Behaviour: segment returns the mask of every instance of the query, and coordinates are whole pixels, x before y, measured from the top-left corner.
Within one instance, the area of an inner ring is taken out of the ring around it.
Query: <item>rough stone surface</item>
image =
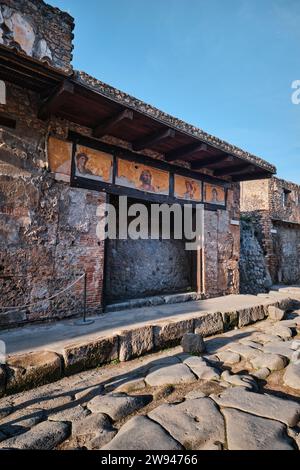
[[[0,448],[20,449],[41,450],[50,450],[54,448],[68,437],[70,433],[70,428],[68,424],[59,422],[45,421],[38,424],[30,430],[18,436],[7,439],[0,444]]]
[[[236,353],[229,351],[221,351],[217,353],[217,355],[218,359],[225,364],[235,364],[241,361],[241,356],[237,353]]]
[[[181,450],[182,446],[177,442],[158,424],[143,416],[132,417],[122,428],[110,443],[101,448],[105,450],[161,450],[165,451],[170,450]]]
[[[239,410],[259,416],[280,421],[292,427],[296,425],[300,417],[300,404],[290,400],[280,398],[265,394],[260,394],[246,391],[244,388],[239,387],[235,387],[226,390],[218,396],[214,395],[211,396],[218,405],[222,407],[239,409]]]
[[[198,379],[205,380],[216,380],[220,377],[220,373],[216,368],[212,367],[206,363],[206,361],[199,357],[192,356],[187,358],[183,361],[192,371],[198,378]]]
[[[285,426],[280,422],[256,416],[233,409],[223,409],[223,413],[226,421],[227,441],[229,451],[230,450],[293,450],[294,448],[291,439],[287,436]]]
[[[183,337],[181,343],[182,348],[184,353],[198,354],[203,353],[205,350],[205,344],[201,335],[200,334],[186,333]]]
[[[1,419],[0,424],[0,432],[9,437],[19,434],[28,430],[46,418],[45,412],[42,410],[34,410],[22,409],[8,415],[6,418]]]
[[[166,404],[160,406],[149,413],[149,417],[153,420],[157,422],[168,431],[171,436],[183,445],[186,449],[193,450],[199,450],[204,449],[209,450],[214,450],[219,444],[223,444],[225,440],[225,430],[223,417],[211,399],[207,398],[198,398],[200,399],[188,400],[176,405]]]
[[[39,351],[11,357],[8,357],[7,364],[7,377],[6,390],[8,393],[12,393],[37,386],[57,380],[62,376],[62,366],[60,357],[55,352]]]
[[[259,369],[252,373],[251,375],[257,378],[258,379],[264,380],[265,379],[270,375],[270,370],[268,368],[264,367],[264,368]]]
[[[111,441],[116,434],[117,430],[113,428],[106,414],[100,413],[95,413],[88,416],[73,423],[72,430],[72,436],[73,446],[81,448],[84,447],[91,450],[99,449],[106,444]]]
[[[141,390],[143,390],[146,386],[145,382],[143,378],[136,378],[138,379],[133,379],[125,382],[119,386],[114,390],[117,392],[122,392],[129,393]]]
[[[284,376],[284,383],[288,386],[294,389],[299,390],[300,390],[300,362],[296,364],[289,364],[285,371]]]
[[[194,328],[194,324],[193,320],[184,320],[171,322],[160,325],[156,325],[154,328],[154,344],[156,349],[161,349],[165,347],[175,346],[175,345],[179,344],[184,334],[188,333],[192,333]]]
[[[185,399],[187,400],[191,400],[200,398],[204,398],[207,396],[202,391],[198,390],[192,390],[185,395]]]
[[[151,369],[149,374],[145,378],[146,383],[151,386],[156,386],[171,385],[187,383],[191,383],[196,381],[196,377],[185,364],[174,364],[166,367],[158,368]]]
[[[64,348],[63,356],[64,356],[66,374],[78,372],[85,369],[97,367],[110,361],[118,359],[118,336],[113,336],[108,338],[100,338],[84,343],[70,345]]]
[[[253,359],[250,360],[250,361],[252,365],[255,369],[267,368],[272,371],[280,370],[284,368],[287,363],[287,361],[285,357],[275,354],[267,354],[261,353],[263,354],[259,355]]]
[[[77,405],[77,406],[60,411],[49,415],[49,420],[53,421],[70,422],[74,422],[80,420],[80,421],[84,418],[89,415],[90,412],[82,407],[81,405]]]
[[[280,325],[280,323],[278,323],[271,327],[266,330],[266,333],[279,336],[280,337],[285,340],[289,340],[292,336],[293,335],[292,330],[288,327]]]
[[[223,331],[223,321],[221,312],[217,312],[209,313],[211,312],[206,312],[194,319],[194,323],[195,333],[203,336],[204,337],[219,333]]]
[[[146,405],[150,401],[150,397],[141,395],[137,396],[131,396],[124,393],[113,393],[105,395],[96,397],[91,400],[87,405],[89,410],[95,413],[104,413],[108,415],[115,421],[119,420],[129,415],[133,412],[141,408]]]
[[[233,344],[229,346],[229,351],[233,352],[238,354],[247,360],[249,360],[253,359],[258,355],[260,354],[260,351],[249,346],[241,344],[235,343],[233,343]]]
[[[221,378],[225,381],[232,385],[236,386],[240,386],[257,391],[257,385],[253,377],[246,375],[231,374],[227,369],[226,371],[225,371],[221,374]]]
[[[265,353],[279,355],[284,357],[290,360],[293,353],[293,351],[290,346],[291,346],[290,342],[286,341],[287,342],[279,342],[267,343],[264,347],[263,352]]]
[[[153,350],[154,346],[153,333],[153,326],[143,326],[143,327],[128,331],[122,331],[119,335],[119,361],[125,361],[142,355]]]
[[[275,306],[269,306],[268,309],[268,313],[269,319],[279,321],[283,319],[285,315],[285,311]]]

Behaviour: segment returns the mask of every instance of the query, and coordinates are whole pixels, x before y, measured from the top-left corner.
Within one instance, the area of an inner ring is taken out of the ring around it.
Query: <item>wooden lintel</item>
[[[263,179],[269,179],[273,177],[274,175],[270,173],[266,173],[258,172],[259,173],[251,174],[252,175],[246,174],[242,174],[233,176],[232,179],[233,182],[248,181],[258,180]]]
[[[175,130],[171,129],[172,128],[167,128],[151,134],[142,138],[138,139],[132,143],[132,148],[135,152],[136,151],[142,150],[146,148],[150,148],[157,143],[165,139],[170,138],[174,138],[175,136]]]
[[[201,152],[201,151],[205,152],[209,150],[206,144],[197,142],[197,143],[190,144],[179,148],[174,150],[170,152],[165,155],[165,160],[168,161],[180,160],[180,159],[184,160],[187,157],[197,152]]]
[[[99,138],[105,135],[109,135],[112,130],[119,124],[124,120],[133,120],[134,114],[132,110],[126,109],[119,113],[101,122],[94,128],[93,132],[93,136],[97,138]]]
[[[230,162],[234,161],[234,157],[231,155],[226,155],[225,153],[225,155],[209,157],[192,163],[191,167],[193,170],[197,170],[202,168],[206,168],[219,163]]]
[[[225,167],[221,169],[216,169],[214,172],[214,176],[230,176],[248,173],[250,174],[254,172],[256,170],[255,166],[251,165],[239,164],[241,165],[229,166]]]
[[[53,94],[44,101],[40,107],[38,114],[38,118],[44,120],[48,119],[51,115],[56,113],[64,104],[68,96],[74,94],[74,85],[68,81],[64,80],[57,90],[55,90]]]

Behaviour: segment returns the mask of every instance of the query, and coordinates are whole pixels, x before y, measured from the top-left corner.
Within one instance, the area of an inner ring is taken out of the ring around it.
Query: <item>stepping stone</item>
[[[50,421],[45,421],[38,424],[28,431],[20,435],[8,439],[1,442],[0,448],[19,449],[42,450],[51,450],[68,438],[70,433],[70,426],[66,423]]]
[[[207,365],[207,363],[201,358],[193,356],[192,356],[184,360],[184,364],[186,364],[198,378],[198,379],[205,380],[218,380],[220,373],[217,369],[211,366]]]
[[[195,376],[191,371],[187,365],[181,363],[163,367],[157,367],[150,369],[150,373],[146,376],[145,380],[148,385],[153,386],[176,385],[176,384],[191,383],[195,382],[197,380]]]
[[[219,406],[227,408],[234,408],[253,414],[282,422],[291,427],[296,425],[300,417],[300,404],[290,400],[278,398],[268,394],[262,394],[246,391],[245,388],[239,387],[234,387],[226,390],[219,395],[211,395],[211,397]]]
[[[203,353],[205,350],[205,344],[202,335],[198,334],[190,333],[185,333],[181,341],[182,350],[186,353],[197,354]]]
[[[262,354],[251,360],[250,361],[250,362],[254,369],[268,368],[269,370],[273,371],[277,371],[282,369],[286,366],[287,362],[286,358],[277,354],[266,354],[262,353]]]
[[[73,423],[72,428],[72,440],[77,447],[85,447],[90,450],[99,449],[111,441],[117,433],[117,430],[113,428],[109,419],[107,415],[102,413],[95,413]]]
[[[235,386],[241,386],[247,388],[252,389],[255,391],[259,390],[258,389],[256,382],[254,378],[248,375],[244,375],[232,374],[227,370],[222,373],[221,378],[225,381]]]
[[[290,387],[296,390],[300,390],[300,362],[296,364],[289,364],[287,368],[286,369],[283,379],[285,384]]]
[[[113,438],[111,442],[103,447],[102,450],[152,450],[161,450],[165,451],[170,450],[182,450],[182,446],[171,437],[161,426],[144,416],[132,417],[125,425],[123,425],[117,435]]]
[[[233,409],[224,409],[223,412],[226,423],[227,438],[228,450],[294,450],[292,440],[287,436],[285,426],[280,422],[256,416]]]
[[[48,419],[51,421],[71,422],[75,422],[76,421],[81,420],[90,414],[91,413],[80,405],[50,414]]]
[[[42,410],[35,410],[23,409],[15,412],[0,420],[0,430],[6,437],[10,437],[27,431],[34,426],[39,423],[46,418],[46,413]]]
[[[117,421],[129,415],[135,411],[143,407],[148,404],[151,400],[150,396],[138,395],[140,396],[131,396],[124,393],[113,393],[109,394],[95,397],[89,402],[86,404],[89,410],[95,413],[104,413],[110,416],[111,420]]]
[[[225,364],[235,364],[241,361],[241,357],[239,354],[229,351],[222,351],[216,354],[219,360]]]
[[[209,450],[219,448],[217,444],[223,444],[225,440],[225,432],[224,419],[214,403],[210,398],[198,398],[200,399],[187,400],[179,404],[164,404],[158,407],[149,413],[149,417],[154,421],[158,422],[174,439],[182,444],[186,449],[193,450]]]
[[[228,348],[229,351],[234,352],[238,354],[244,358],[244,359],[249,360],[255,358],[259,353],[260,355],[260,351],[249,346],[237,343],[235,343]]]

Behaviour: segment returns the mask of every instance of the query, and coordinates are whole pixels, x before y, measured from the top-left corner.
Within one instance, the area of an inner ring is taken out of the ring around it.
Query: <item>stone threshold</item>
[[[132,310],[135,315],[139,314],[146,317],[153,309],[158,316],[142,323],[137,321],[125,323],[124,328],[105,330],[96,331],[72,342],[68,339],[56,344],[50,342],[50,336],[46,329],[43,334],[48,336],[48,341],[41,346],[29,348],[21,354],[9,354],[5,365],[0,366],[0,396],[7,395],[30,389],[91,368],[97,368],[105,364],[126,361],[154,352],[177,346],[185,333],[192,332],[206,337],[221,333],[236,328],[240,328],[264,319],[268,316],[268,306],[275,306],[287,310],[295,307],[295,297],[275,293],[257,296],[240,296],[236,295],[202,301],[188,302],[183,305],[171,306],[163,305],[159,311],[153,308]],[[8,331],[4,336],[0,334],[0,339],[8,341],[10,336],[17,333]],[[19,335],[24,340],[24,329],[20,328]],[[174,314],[166,317],[163,309]],[[208,307],[205,312],[201,306]],[[110,314],[107,318],[112,318],[114,314]]]
[[[171,304],[185,302],[194,300],[198,300],[202,297],[195,292],[184,292],[186,293],[171,294],[167,295],[155,296],[151,296],[143,298],[132,299],[127,301],[109,304],[105,307],[104,312],[107,313],[135,308],[138,308],[150,306],[156,306],[166,304]]]

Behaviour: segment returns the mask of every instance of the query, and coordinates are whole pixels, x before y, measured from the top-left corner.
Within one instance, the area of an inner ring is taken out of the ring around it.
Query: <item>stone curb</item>
[[[288,297],[277,301],[267,302],[250,307],[222,312],[212,311],[183,315],[167,320],[162,320],[130,329],[119,331],[108,337],[100,337],[84,342],[71,343],[64,347],[62,355],[54,352],[38,351],[18,355],[8,356],[7,364],[0,367],[0,397],[6,395],[18,392],[56,381],[63,377],[68,376],[89,369],[98,367],[116,361],[127,361],[145,354],[161,350],[179,345],[185,333],[198,333],[205,337],[228,331],[236,327],[239,328],[262,320],[268,316],[268,307],[272,306],[287,310],[293,306],[293,299]]]

